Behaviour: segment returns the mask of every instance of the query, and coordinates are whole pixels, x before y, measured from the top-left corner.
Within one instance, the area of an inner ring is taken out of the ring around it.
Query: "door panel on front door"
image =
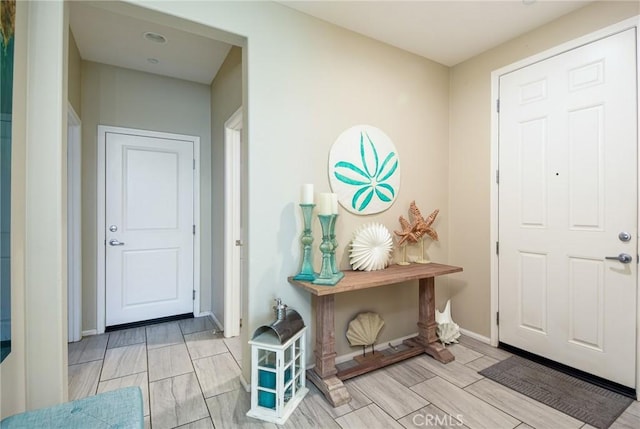
[[[109,326],[193,312],[192,292],[193,288],[193,142],[119,133],[107,133],[106,140],[106,226],[106,325]]]
[[[499,189],[499,277],[500,341],[627,386],[635,387],[636,340],[637,228],[637,132],[635,31],[629,30],[592,43],[502,76],[500,80],[499,155],[500,180]],[[605,258],[621,253],[634,255],[632,264]],[[625,242],[617,237],[621,231],[630,232],[631,239]]]

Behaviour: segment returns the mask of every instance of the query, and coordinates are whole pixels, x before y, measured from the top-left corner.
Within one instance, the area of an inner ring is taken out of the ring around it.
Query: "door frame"
[[[82,165],[81,158],[81,120],[69,102],[67,112],[67,241],[67,262],[68,342],[78,342],[82,337],[82,253],[81,190],[82,174],[81,169]]]
[[[194,224],[196,225],[194,237],[193,262],[193,288],[195,292],[195,298],[193,302],[193,310],[194,316],[200,316],[200,233],[201,229],[200,214],[200,137],[196,136],[121,127],[98,125],[97,150],[97,188],[96,192],[97,198],[97,239],[96,243],[97,249],[97,287],[96,300],[97,334],[105,333],[106,301],[106,219],[105,211],[106,207],[106,133],[111,132],[166,139],[185,140],[193,143],[194,171],[193,194]]]
[[[230,117],[224,124],[225,175],[224,190],[225,207],[224,212],[224,281],[223,296],[224,304],[223,325],[225,337],[234,337],[240,334],[241,305],[240,294],[242,286],[241,281],[241,256],[242,248],[238,249],[237,240],[242,243],[241,203],[242,197],[241,181],[243,176],[241,169],[242,144],[241,137],[241,132],[243,125],[242,105]]]
[[[499,276],[499,260],[496,250],[498,239],[499,222],[498,215],[499,204],[498,197],[498,183],[499,159],[498,155],[499,115],[497,110],[499,95],[499,82],[500,76],[596,41],[629,29],[636,29],[636,53],[637,69],[640,64],[640,15],[639,15],[601,29],[557,46],[493,71],[491,75],[491,150],[490,181],[491,185],[490,196],[491,203],[490,242],[491,268],[490,275],[491,297],[490,313],[491,321],[491,345],[497,346],[499,341],[499,329],[497,321],[497,315],[499,308],[499,302],[498,298],[499,288],[498,280]],[[636,327],[636,389],[640,388],[640,293],[637,293]],[[637,100],[640,100],[640,81],[637,90]],[[638,113],[638,124],[640,124],[640,107]],[[640,206],[640,185],[638,199]],[[636,163],[640,172],[640,162]],[[638,279],[636,279],[636,290],[638,287]]]

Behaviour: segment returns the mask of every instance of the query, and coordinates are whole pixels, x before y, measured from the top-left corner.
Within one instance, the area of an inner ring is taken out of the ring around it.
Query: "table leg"
[[[419,279],[419,302],[418,341],[425,348],[425,352],[433,357],[437,360],[443,363],[449,363],[455,359],[452,353],[443,346],[438,340],[436,332],[437,324],[435,320],[435,292],[434,288],[435,282],[434,277]]]
[[[351,401],[351,396],[341,380],[336,377],[337,371],[335,364],[335,359],[336,355],[335,348],[334,303],[334,295],[315,296],[316,328],[315,366],[313,370],[307,372],[308,379],[315,384],[323,393],[329,402],[335,407],[343,405]]]

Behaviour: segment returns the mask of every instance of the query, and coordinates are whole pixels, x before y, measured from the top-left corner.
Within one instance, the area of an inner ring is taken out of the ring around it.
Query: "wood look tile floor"
[[[273,424],[246,417],[250,404],[250,394],[243,389],[240,380],[241,344],[239,338],[225,339],[209,318],[204,317],[129,329],[85,338],[79,342],[69,344],[69,399],[76,399],[127,386],[141,386],[144,399],[145,427],[155,429],[170,428],[276,428]],[[591,429],[588,425],[485,378],[476,372],[512,355],[468,337],[462,337],[460,343],[449,348],[457,359],[453,364],[442,365],[425,354],[378,371],[348,380],[345,384],[352,396],[351,403],[337,408],[331,407],[317,389],[308,382],[310,391],[283,427],[287,429],[322,428],[350,429],[425,428],[553,429],[560,428]],[[640,428],[640,402],[635,402],[612,424],[611,429]]]

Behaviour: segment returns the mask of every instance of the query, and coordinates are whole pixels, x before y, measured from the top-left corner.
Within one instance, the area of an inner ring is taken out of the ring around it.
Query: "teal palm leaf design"
[[[351,204],[352,208],[358,211],[363,211],[375,197],[384,202],[389,202],[393,201],[396,191],[390,184],[386,183],[394,174],[398,167],[398,159],[395,152],[391,152],[385,156],[381,164],[375,144],[366,132],[360,132],[360,144],[359,151],[362,165],[359,166],[347,161],[338,161],[334,167],[334,174],[337,179],[346,184],[351,185],[357,188],[352,198]]]

